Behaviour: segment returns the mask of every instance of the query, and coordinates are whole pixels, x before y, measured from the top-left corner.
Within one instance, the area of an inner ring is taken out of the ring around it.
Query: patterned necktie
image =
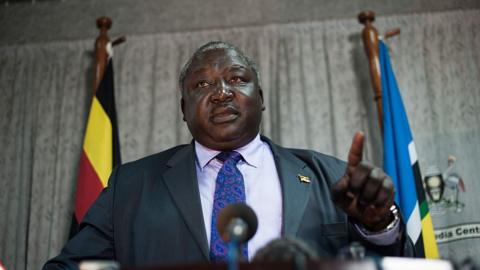
[[[223,164],[217,175],[216,182],[211,223],[210,254],[210,258],[211,262],[221,262],[226,261],[227,251],[228,251],[227,246],[221,237],[217,229],[217,216],[221,209],[230,204],[237,203],[246,203],[243,176],[236,166],[237,162],[243,157],[238,152],[232,151],[227,152],[222,152],[215,157],[223,162]],[[241,250],[244,258],[248,258],[247,246],[243,245]]]

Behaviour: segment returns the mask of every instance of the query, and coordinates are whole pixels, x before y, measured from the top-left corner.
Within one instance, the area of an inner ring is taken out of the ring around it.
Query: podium
[[[292,262],[273,262],[265,263],[261,262],[255,263],[240,263],[238,269],[241,270],[377,270],[378,268],[373,260],[351,261],[329,259],[327,260],[319,260],[307,262],[304,267],[298,267]],[[201,263],[189,264],[153,267],[131,268],[120,268],[123,270],[227,270],[227,265],[222,263],[217,264]]]
[[[253,263],[240,263],[238,270],[381,270],[403,270],[407,269],[412,270],[454,270],[452,264],[448,261],[442,260],[420,259],[392,257],[387,257],[376,260],[371,259],[359,260],[351,260],[329,259],[310,261],[303,265],[296,266],[293,262]],[[227,264],[220,264],[198,263],[196,264],[183,264],[167,266],[156,266],[136,268],[120,268],[123,270],[227,270]]]

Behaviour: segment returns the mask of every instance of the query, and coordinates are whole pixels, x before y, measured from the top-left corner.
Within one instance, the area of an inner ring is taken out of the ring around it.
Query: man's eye
[[[240,84],[245,82],[245,80],[241,77],[235,76],[237,77],[234,77],[230,78],[229,82],[232,84]]]
[[[208,87],[210,85],[209,82],[205,81],[201,81],[196,84],[196,88],[201,88]]]

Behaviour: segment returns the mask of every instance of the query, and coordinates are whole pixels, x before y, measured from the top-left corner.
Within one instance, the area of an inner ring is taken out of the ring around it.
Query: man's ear
[[[183,116],[183,121],[186,121],[185,116],[185,102],[182,96],[180,101],[181,105],[181,109]]]
[[[259,86],[258,90],[259,88],[259,94],[261,99],[262,105],[262,111],[265,111],[264,99],[263,95],[263,91]]]

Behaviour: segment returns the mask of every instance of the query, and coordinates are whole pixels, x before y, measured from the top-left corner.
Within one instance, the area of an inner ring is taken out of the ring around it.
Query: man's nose
[[[229,101],[233,98],[233,92],[231,88],[225,81],[221,80],[217,84],[215,91],[212,95],[211,97],[211,101],[217,103]]]

